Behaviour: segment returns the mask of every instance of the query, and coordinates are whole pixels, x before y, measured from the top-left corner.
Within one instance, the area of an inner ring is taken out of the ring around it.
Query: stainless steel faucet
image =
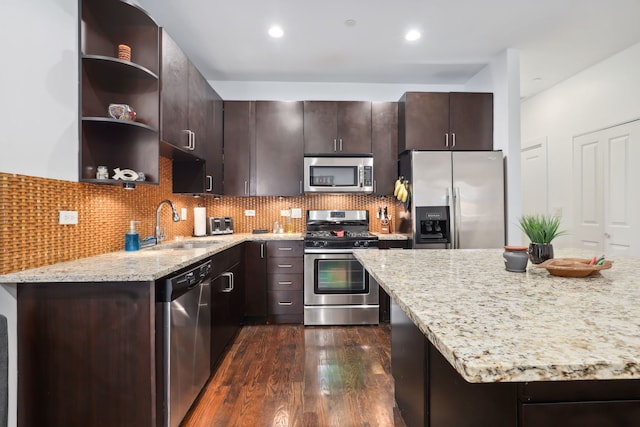
[[[169,204],[172,210],[172,218],[174,222],[180,221],[180,217],[177,212],[176,208],[172,201],[167,199],[160,202],[157,207],[156,214],[156,219],[155,234],[156,244],[160,244],[166,237],[161,231],[160,224],[160,215],[161,209],[164,204]]]

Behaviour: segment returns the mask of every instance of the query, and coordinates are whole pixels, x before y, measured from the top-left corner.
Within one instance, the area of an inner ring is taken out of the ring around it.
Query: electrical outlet
[[[290,215],[290,210],[286,209],[285,210],[281,210],[280,212],[280,216],[285,217],[289,217]]]
[[[245,210],[245,216],[250,217],[255,217],[256,215],[256,211],[254,210]]]
[[[62,225],[74,225],[78,224],[78,212],[76,211],[59,211],[59,224]]]
[[[291,218],[302,218],[302,209],[300,208],[291,208]]]
[[[181,208],[181,220],[183,221],[187,220],[187,208],[183,208],[185,207]]]

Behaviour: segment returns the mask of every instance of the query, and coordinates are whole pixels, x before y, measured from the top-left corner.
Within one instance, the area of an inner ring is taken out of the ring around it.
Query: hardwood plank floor
[[[300,325],[252,325],[243,327],[212,378],[205,387],[199,399],[186,417],[181,427],[267,427],[405,427],[394,402],[394,385],[390,367],[390,329],[388,323],[379,326],[307,327]]]

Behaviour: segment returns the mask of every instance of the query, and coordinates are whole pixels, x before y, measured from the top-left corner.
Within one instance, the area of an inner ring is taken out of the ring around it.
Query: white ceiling
[[[276,0],[137,0],[170,33],[208,80],[446,84],[463,84],[497,54],[508,48],[519,49],[521,61],[521,98],[531,96],[640,41],[640,0]],[[267,29],[274,22],[284,27],[285,35],[280,39],[268,38]],[[419,28],[423,34],[419,41],[409,44],[403,37],[408,28]],[[355,26],[344,25],[349,18],[357,21]]]

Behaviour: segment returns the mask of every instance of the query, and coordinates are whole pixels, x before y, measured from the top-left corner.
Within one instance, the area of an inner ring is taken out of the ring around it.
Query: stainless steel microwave
[[[360,154],[351,156],[345,155],[304,155],[304,193],[372,193],[374,189],[373,166],[373,156]]]

